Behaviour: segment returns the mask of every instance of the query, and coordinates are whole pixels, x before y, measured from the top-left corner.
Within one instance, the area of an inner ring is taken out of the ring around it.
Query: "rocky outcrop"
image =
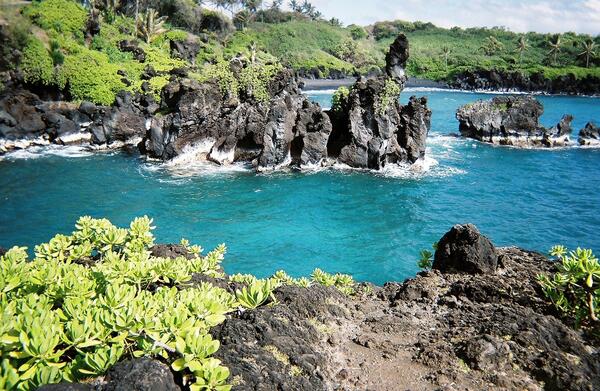
[[[404,35],[400,35],[391,46],[386,59],[386,75],[367,79],[361,78],[352,86],[349,96],[339,109],[330,114],[334,124],[334,132],[329,141],[330,156],[339,162],[357,168],[381,169],[388,164],[406,163],[413,164],[425,155],[425,142],[430,127],[431,113],[427,106],[426,98],[411,97],[406,107],[399,104],[398,97],[407,79],[404,67],[409,56],[408,41]]]
[[[587,146],[600,146],[600,127],[596,126],[593,122],[588,122],[584,128],[580,130],[579,135],[578,141],[580,145]]]
[[[153,157],[168,160],[185,152],[194,154],[196,159],[205,159],[220,164],[227,164],[235,162],[251,162],[259,170],[267,170],[292,164],[302,166],[321,163],[327,156],[326,141],[331,129],[331,124],[318,105],[309,101],[299,90],[295,77],[290,70],[282,70],[267,86],[270,99],[266,101],[258,100],[252,95],[240,94],[239,98],[224,93],[216,82],[199,83],[188,79],[175,80],[165,87],[162,94],[163,111],[169,112],[159,120],[153,120],[144,141],[144,152]],[[231,65],[244,67],[244,63]]]
[[[34,145],[45,145],[52,143],[65,145],[76,143],[89,142],[91,136],[85,131],[92,122],[97,110],[94,105],[90,106],[85,102],[80,105],[64,102],[45,102],[39,99],[37,95],[25,90],[19,90],[0,96],[0,153],[19,148],[24,148]]]
[[[595,95],[600,94],[600,78],[591,76],[579,78],[573,74],[569,74],[553,79],[546,78],[542,73],[535,73],[528,75],[518,71],[482,70],[476,71],[466,71],[456,76],[450,84],[450,87],[467,90],[513,91],[534,92],[544,92],[554,94],[566,94],[575,95],[579,94],[588,95]]]
[[[543,106],[538,100],[530,96],[501,96],[485,101],[479,101],[462,106],[457,111],[456,116],[459,122],[459,129],[462,136],[494,144],[522,147],[555,147],[570,145],[571,124],[573,117],[566,114],[557,125],[551,128],[545,128],[539,124],[539,119],[543,112]]]
[[[37,95],[25,90],[10,91],[0,97],[0,153],[32,146],[53,144],[64,145],[82,145],[97,148],[119,148],[126,144],[133,145],[139,143],[147,130],[148,118],[160,108],[150,95],[135,95],[125,92],[119,93],[114,105],[110,107],[100,106],[85,101],[78,105],[73,103],[61,101],[42,101]]]
[[[394,41],[386,58],[386,74],[356,81],[342,111],[327,113],[301,93],[296,75],[290,69],[282,69],[269,80],[255,81],[243,90],[228,91],[217,79],[200,82],[187,78],[187,69],[172,70],[170,82],[162,89],[160,102],[156,102],[151,94],[119,93],[111,107],[89,106],[78,109],[61,102],[43,102],[35,95],[26,92],[8,93],[0,101],[0,138],[8,140],[36,140],[40,143],[86,143],[95,148],[116,148],[128,145],[138,145],[141,153],[155,159],[168,160],[184,155],[180,161],[204,160],[223,165],[238,162],[249,163],[259,171],[278,169],[282,167],[307,167],[340,163],[357,168],[380,169],[389,164],[412,164],[424,156],[431,115],[425,98],[411,98],[407,105],[399,105],[398,97],[406,82],[405,66],[409,55],[408,42],[403,34]],[[256,64],[242,57],[235,57],[228,66],[239,87],[248,84],[242,77]],[[197,56],[198,42],[170,42],[173,53],[185,58]],[[133,42],[121,41],[120,48],[142,58],[144,54]],[[32,143],[17,144],[4,142],[4,150],[26,147]],[[143,76],[145,80],[158,74],[149,67]],[[149,85],[144,81],[142,91],[149,92]]]
[[[169,366],[157,360],[146,358],[139,358],[118,363],[109,370],[106,376],[96,379],[88,383],[75,384],[69,383],[63,383],[51,385],[46,385],[39,388],[39,391],[121,391],[129,390],[142,391],[180,391],[181,389],[175,382],[173,374]]]
[[[195,38],[188,37],[184,40],[169,40],[171,55],[172,57],[179,58],[187,61],[194,65],[196,61],[196,58],[201,48],[201,44],[199,40]]]
[[[462,272],[474,274],[486,274],[495,273],[498,261],[498,257],[495,248],[488,238],[482,235],[474,225],[470,224],[464,225],[456,225],[447,233],[442,237],[438,243],[432,268],[445,273],[452,272]]]
[[[471,224],[453,227],[439,242],[434,268],[402,283],[390,282],[381,287],[362,284],[356,296],[348,296],[331,287],[314,285],[309,288],[283,285],[274,291],[275,305],[262,305],[257,309],[231,312],[223,323],[209,330],[220,345],[215,357],[232,372],[228,381],[235,390],[300,390],[544,390],[551,391],[600,389],[599,341],[592,333],[577,329],[545,299],[537,275],[557,272],[555,264],[539,254],[515,248],[496,248]],[[44,386],[41,390],[67,391],[72,390],[135,390],[146,391],[179,389],[181,377],[160,361],[142,358],[118,363],[104,376],[77,385],[67,384]],[[232,292],[240,286],[228,280],[195,275],[190,284],[210,283]],[[181,253],[179,245],[157,245],[152,250],[164,257],[177,257]]]

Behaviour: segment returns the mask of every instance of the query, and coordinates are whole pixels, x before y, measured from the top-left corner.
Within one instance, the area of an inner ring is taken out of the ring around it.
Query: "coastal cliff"
[[[529,74],[519,71],[504,71],[491,69],[493,70],[484,70],[466,71],[458,74],[449,82],[449,86],[456,89],[467,90],[502,91],[519,91],[524,92],[575,95],[596,95],[600,94],[600,78],[590,75],[579,78],[572,74],[566,74],[553,79],[547,77],[540,73],[533,73]]]

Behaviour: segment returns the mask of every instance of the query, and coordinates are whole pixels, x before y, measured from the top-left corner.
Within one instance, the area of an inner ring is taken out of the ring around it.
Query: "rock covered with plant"
[[[259,170],[271,169],[291,165],[300,167],[319,164],[327,158],[327,142],[331,129],[330,121],[317,104],[311,102],[300,91],[293,72],[276,63],[258,65],[252,59],[236,58],[229,62],[223,62],[209,67],[207,81],[199,82],[189,79],[177,79],[164,86],[161,97],[163,117],[152,119],[150,130],[144,140],[143,151],[152,157],[169,160],[183,153],[193,154],[192,159],[208,160],[220,164],[229,164],[235,162],[250,162]]]
[[[459,122],[459,129],[462,136],[493,144],[521,147],[559,147],[571,145],[570,137],[572,130],[571,123],[574,118],[570,115],[564,115],[560,122],[551,128],[545,128],[540,124],[539,119],[543,113],[543,106],[538,100],[531,96],[499,96],[486,101],[481,100],[462,106],[457,110],[456,117]]]
[[[398,102],[398,98],[407,80],[405,68],[409,55],[409,47],[407,37],[401,33],[391,45],[386,58],[386,74],[368,79],[362,78],[355,83],[350,90],[342,88],[336,94],[330,115],[333,121],[334,127],[329,143],[330,154],[339,162],[354,167],[380,169],[389,164],[405,163],[412,164],[425,155],[426,139],[430,127],[431,113],[427,106],[426,98],[411,97],[408,104],[403,106]]]
[[[49,0],[25,6],[20,18],[43,29],[43,40],[31,35],[26,37],[20,66],[12,72],[12,83],[0,98],[0,147],[3,152],[35,145],[60,144],[76,144],[99,148],[138,147],[141,153],[155,159],[172,160],[184,154],[178,161],[203,160],[222,165],[238,162],[248,163],[260,171],[292,166],[301,168],[340,163],[359,168],[379,169],[388,164],[412,164],[424,155],[430,115],[425,99],[411,99],[408,105],[402,107],[397,101],[406,80],[405,68],[408,57],[408,40],[402,35],[391,45],[387,58],[386,75],[359,81],[343,99],[345,103],[330,117],[301,93],[295,74],[252,43],[243,51],[227,57],[221,56],[208,62],[201,60],[203,44],[201,37],[165,26],[165,18],[149,7],[135,10],[135,18],[130,17],[132,4],[93,4],[87,10],[71,0]]]

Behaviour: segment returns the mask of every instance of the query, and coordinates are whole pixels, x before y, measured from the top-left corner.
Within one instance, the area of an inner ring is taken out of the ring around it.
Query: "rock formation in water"
[[[327,157],[327,139],[331,131],[331,122],[316,103],[312,103],[300,91],[293,73],[286,69],[278,73],[267,87],[269,101],[259,101],[250,95],[233,98],[222,92],[218,83],[212,81],[201,83],[188,79],[177,79],[168,84],[162,91],[162,110],[166,115],[152,120],[149,131],[144,140],[143,151],[152,157],[168,160],[184,152],[196,154],[198,159],[206,159],[222,165],[239,161],[252,162],[258,170],[271,169],[290,164],[301,166],[317,164]]]
[[[592,122],[588,122],[584,128],[580,130],[579,135],[578,141],[580,145],[589,146],[600,146],[600,128]]]
[[[353,85],[347,98],[338,109],[330,112],[334,128],[329,144],[329,155],[339,162],[353,167],[379,169],[390,163],[414,163],[420,158],[424,157],[426,138],[430,128],[431,112],[428,108],[426,98],[411,97],[409,103],[403,107],[398,101],[398,96],[404,87],[407,79],[405,68],[409,55],[408,41],[404,35],[400,35],[392,44],[386,58],[386,74],[368,79],[362,78]]]
[[[557,125],[551,128],[546,128],[540,125],[539,119],[543,112],[543,106],[538,100],[530,96],[501,96],[485,101],[479,101],[462,106],[457,111],[456,116],[459,122],[459,129],[462,136],[493,144],[506,145],[521,147],[555,147],[570,145],[571,124],[573,117],[566,114]]]
[[[420,273],[414,278],[401,283],[390,282],[381,287],[371,286],[372,292],[356,296],[346,296],[334,288],[317,285],[306,288],[284,285],[274,291],[277,304],[229,314],[225,322],[211,330],[211,335],[221,343],[215,355],[229,369],[234,390],[524,390],[600,390],[600,367],[598,339],[588,332],[575,329],[545,299],[536,276],[556,272],[556,265],[539,254],[513,248],[495,248],[473,225],[454,226],[440,241],[433,270]],[[42,391],[93,390],[180,390],[180,384],[167,366],[159,361],[142,358],[118,363],[104,376],[74,385],[66,383],[41,387]],[[238,286],[228,280],[196,275],[189,284],[210,283],[233,292]],[[162,257],[180,256],[174,245],[155,250]]]
[[[359,80],[352,88],[343,111],[328,114],[301,93],[295,76],[289,68],[280,71],[265,85],[266,93],[257,98],[251,87],[238,93],[225,92],[217,79],[201,83],[176,73],[162,90],[160,103],[149,94],[119,93],[113,106],[104,107],[85,102],[78,106],[62,102],[44,102],[35,95],[25,91],[8,91],[0,99],[0,135],[2,151],[38,144],[90,144],[95,148],[111,148],[138,145],[142,153],[156,159],[169,160],[185,153],[193,159],[207,160],[219,164],[248,161],[259,171],[291,166],[304,167],[341,163],[358,168],[380,169],[388,164],[401,163],[411,164],[424,156],[426,138],[430,125],[431,114],[425,98],[412,98],[404,107],[397,102],[406,80],[405,67],[409,54],[407,38],[402,34],[394,41],[386,58],[386,74],[372,78]],[[231,73],[238,79],[250,62],[241,58],[234,58],[230,64]],[[120,45],[136,55],[144,55],[137,46],[125,41]],[[182,45],[171,48],[184,57],[193,49]]]

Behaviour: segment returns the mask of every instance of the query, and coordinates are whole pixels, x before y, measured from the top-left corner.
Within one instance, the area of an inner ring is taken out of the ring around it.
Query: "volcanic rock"
[[[442,272],[460,272],[482,274],[493,273],[497,270],[498,258],[495,248],[488,238],[482,235],[474,225],[470,224],[465,225],[455,225],[449,232],[444,235],[438,243],[434,258],[433,268]]]
[[[462,136],[493,144],[506,145],[521,147],[552,147],[570,145],[569,136],[571,132],[571,123],[573,116],[565,115],[557,125],[549,129],[540,126],[539,119],[543,112],[543,106],[538,100],[531,96],[501,96],[485,101],[479,101],[462,106],[457,111],[456,116],[459,121],[459,129]]]
[[[581,131],[580,129],[578,141],[580,145],[593,146],[600,146],[600,127],[596,126],[593,122],[589,122]]]

